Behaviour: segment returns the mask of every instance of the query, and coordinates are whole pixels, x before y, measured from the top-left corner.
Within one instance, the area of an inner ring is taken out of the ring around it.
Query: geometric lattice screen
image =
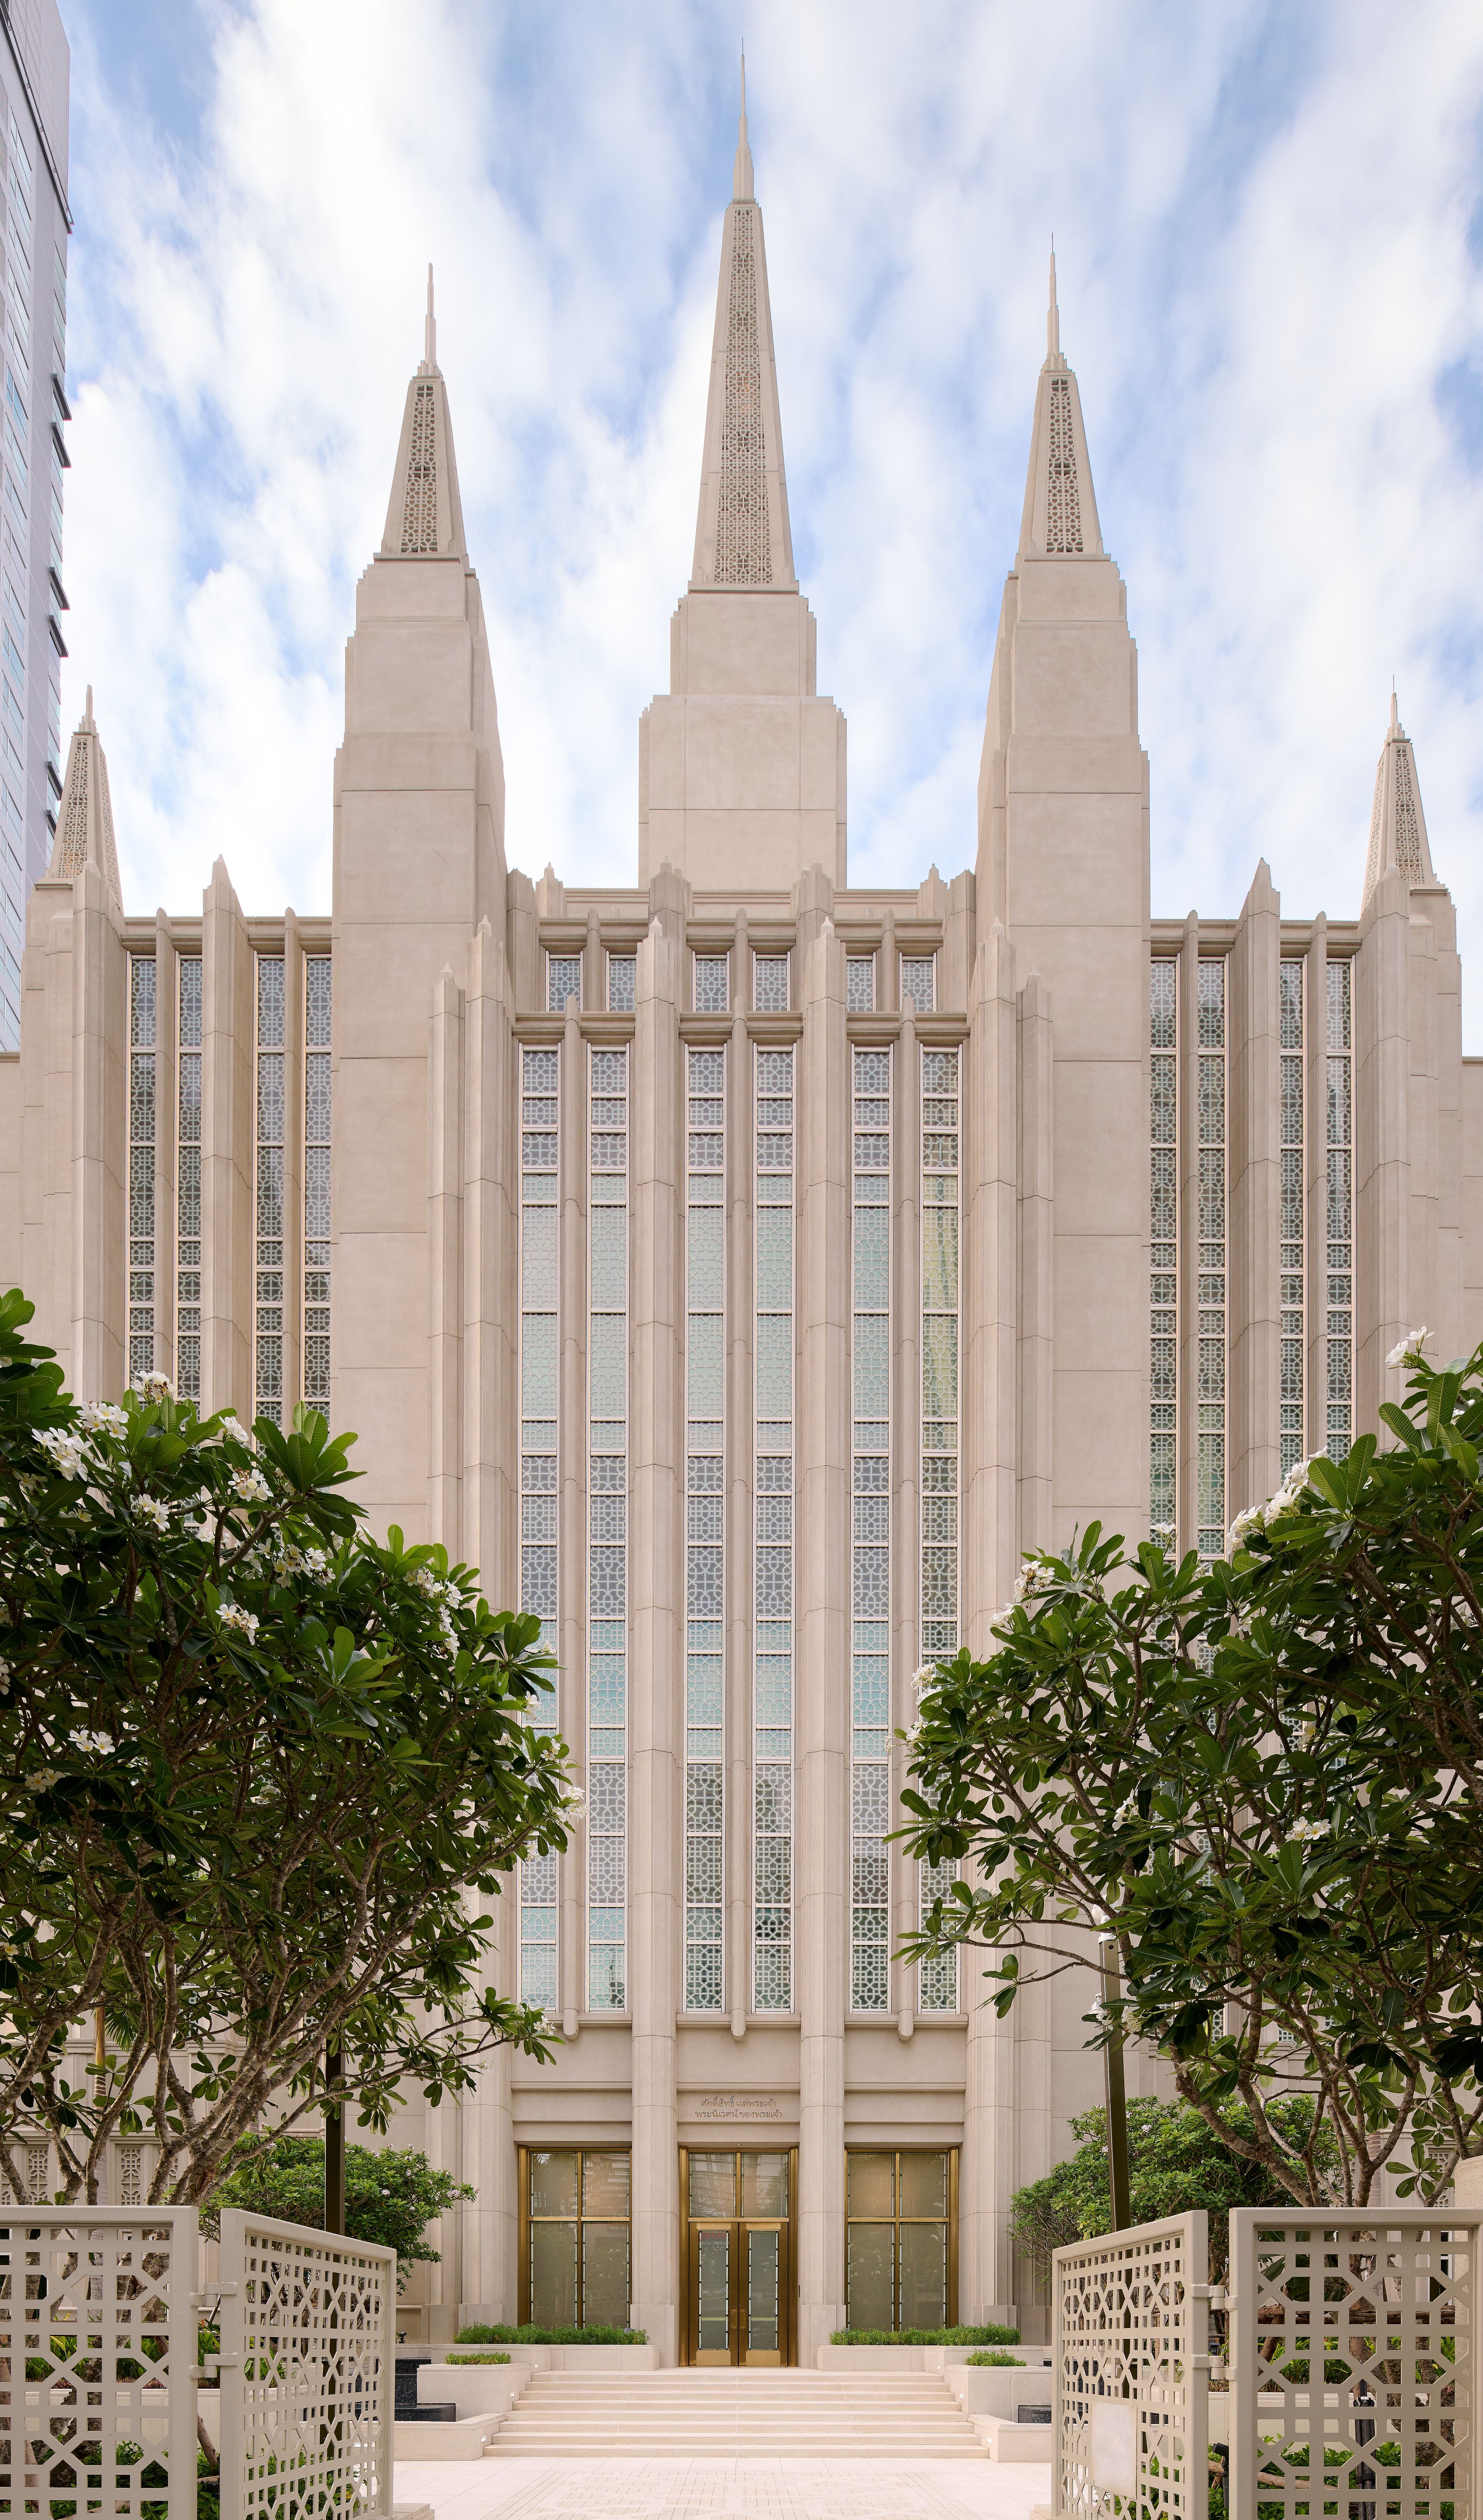
[[[396,2261],[394,2250],[229,2209],[221,2214],[222,2520],[332,2520],[341,2514],[368,2520],[391,2510],[394,2401]]]
[[[1088,2520],[1115,2513],[1132,2520],[1207,2520],[1208,2244],[1206,2215],[1193,2212],[1057,2249],[1053,2259],[1053,2511]]]
[[[193,2206],[121,2209],[29,2206],[4,2209],[0,2234],[0,2508],[18,2520],[182,2520],[195,2509],[196,2481],[197,2215]]]
[[[1393,2208],[1381,2213],[1342,2215],[1241,2209],[1231,2218],[1232,2469],[1234,2520],[1321,2520],[1313,2465],[1323,2459],[1322,2512],[1337,2520],[1476,2520],[1479,2336],[1476,2284],[1481,2220],[1476,2209]]]

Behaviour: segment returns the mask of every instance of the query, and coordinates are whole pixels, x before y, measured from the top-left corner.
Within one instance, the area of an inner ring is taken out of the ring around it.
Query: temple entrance
[[[796,2281],[793,2231],[796,2151],[681,2151],[681,2185],[686,2211],[682,2357],[688,2363],[704,2366],[780,2366],[795,2361]]]

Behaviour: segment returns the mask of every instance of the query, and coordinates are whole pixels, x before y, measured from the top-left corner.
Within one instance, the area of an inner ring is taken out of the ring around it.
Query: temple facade
[[[640,721],[637,883],[593,889],[513,866],[494,684],[432,325],[407,395],[383,539],[359,583],[334,788],[334,896],[325,916],[245,910],[220,860],[196,911],[140,916],[123,908],[104,755],[90,702],[71,743],[52,867],[29,900],[19,1054],[0,1058],[0,1259],[81,1397],[112,1398],[148,1371],[248,1420],[309,1399],[357,1435],[365,1508],[475,1563],[489,1598],[538,1613],[561,1674],[537,1719],[566,1735],[588,1799],[570,1854],[525,1865],[500,1904],[494,1981],[546,2006],[562,2038],[549,2066],[498,2056],[472,2101],[407,2109],[395,2134],[475,2186],[407,2299],[412,2333],[516,2315],[636,2322],[676,2361],[809,2361],[833,2330],[1009,2317],[1041,2333],[1043,2288],[1011,2244],[1011,2196],[1067,2153],[1067,2119],[1101,2097],[1101,2063],[1084,2046],[1093,1982],[1028,1989],[1000,2021],[967,1966],[906,1966],[898,1946],[938,1885],[892,1841],[920,1664],[987,1638],[1024,1553],[1090,1522],[1209,1552],[1302,1455],[1346,1449],[1401,1385],[1386,1354],[1421,1323],[1450,1355],[1483,1335],[1483,1062],[1462,1058],[1454,908],[1433,869],[1412,742],[1390,708],[1356,916],[1287,918],[1265,861],[1238,909],[1168,919],[1150,908],[1148,780],[1125,585],[1103,542],[1076,378],[1060,351],[1054,281],[1020,526],[992,652],[975,832],[965,796],[962,870],[892,891],[849,885],[845,715],[817,686],[814,618],[794,574],[763,238],[743,117],[724,233],[694,567],[671,622],[671,685]]]

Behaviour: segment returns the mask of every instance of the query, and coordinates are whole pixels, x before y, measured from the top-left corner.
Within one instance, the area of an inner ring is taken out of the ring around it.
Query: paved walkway
[[[546,2460],[514,2458],[464,2462],[398,2462],[393,2477],[397,2504],[430,2504],[436,2520],[1028,2520],[1033,2505],[1050,2503],[1051,2465],[1036,2463],[788,2459],[599,2459]]]

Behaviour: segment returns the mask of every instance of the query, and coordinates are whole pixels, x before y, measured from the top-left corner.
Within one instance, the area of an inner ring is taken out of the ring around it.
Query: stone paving
[[[397,2463],[394,2481],[397,2505],[430,2504],[435,2520],[1029,2520],[1033,2507],[1050,2503],[1050,2463],[787,2459],[782,2458],[592,2459]]]

